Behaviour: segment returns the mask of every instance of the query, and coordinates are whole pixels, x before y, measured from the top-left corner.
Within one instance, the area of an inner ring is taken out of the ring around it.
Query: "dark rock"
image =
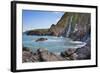
[[[66,55],[70,56],[71,55],[75,52],[76,49],[72,49],[70,47],[69,49],[65,51]]]
[[[91,57],[91,47],[90,40],[86,41],[88,42],[84,47],[80,48],[77,49],[76,52],[78,55],[77,59],[81,60],[86,59],[90,59]]]
[[[74,54],[70,55],[69,59],[72,60],[77,60],[78,55],[76,53],[72,53]]]
[[[48,49],[44,48],[39,48],[38,50],[37,48],[37,53],[40,54],[44,52],[48,52]]]
[[[38,62],[39,60],[39,55],[37,53],[33,53],[32,50],[26,47],[23,47],[22,56],[22,60],[23,64],[25,62]]]
[[[75,52],[77,50],[75,49],[70,49],[72,48],[68,49],[63,52],[62,51],[60,55],[68,60],[76,60],[78,56]]]
[[[30,49],[26,47],[23,47],[23,51],[30,51]]]
[[[81,13],[80,15],[79,13],[78,20],[79,21],[75,22],[74,26],[75,24],[74,29],[76,29],[72,31],[72,34],[71,32],[69,37],[73,39],[74,40],[82,41],[83,39],[87,34],[88,32],[89,36],[91,31],[90,30],[91,26],[90,23],[90,19],[91,15],[88,13]]]
[[[44,41],[48,39],[46,38],[40,38],[36,40],[36,42],[40,41]]]
[[[30,59],[32,55],[29,51],[23,51],[22,54],[23,60],[21,61],[26,62],[31,62],[33,60]]]
[[[27,51],[23,51],[22,56],[22,60],[23,64],[25,62],[39,62],[40,61],[39,56],[39,55],[35,53],[35,54],[30,53],[32,52]]]
[[[90,59],[91,58],[91,54],[90,47],[85,46],[83,47],[78,49],[76,53],[78,54],[78,58],[76,58],[80,60],[83,59]]]
[[[66,53],[65,52],[61,52],[60,54],[62,57],[66,57]]]
[[[23,51],[22,55],[22,59],[23,63],[26,62],[38,62],[51,61],[60,61],[67,60],[59,55],[49,52],[48,51],[47,49],[39,49],[34,53],[29,52],[31,51]]]
[[[63,52],[61,52],[61,56],[66,57],[67,55],[67,57],[72,55],[75,51],[77,49],[72,49],[70,48],[68,49]]]
[[[64,60],[62,57],[50,52],[49,53],[47,49],[38,49],[37,51],[40,57],[40,60],[43,61],[57,61]]]
[[[40,36],[43,35],[47,35],[48,33],[48,29],[36,29],[27,31],[26,30],[26,34],[29,35],[36,35]]]

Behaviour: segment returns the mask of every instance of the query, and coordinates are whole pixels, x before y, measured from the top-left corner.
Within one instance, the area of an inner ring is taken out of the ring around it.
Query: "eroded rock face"
[[[70,17],[69,17],[69,22],[66,23],[68,26],[66,26],[66,27],[62,33],[63,36],[66,37],[68,35],[68,32],[70,32],[68,38],[74,39],[73,40],[81,41],[87,33],[87,32],[91,32],[90,29],[91,28],[90,18],[91,18],[91,15],[89,13],[72,13],[72,16],[71,13],[69,13]],[[70,31],[69,31],[69,28],[70,28]],[[68,17],[67,17],[68,18]],[[70,27],[69,26],[70,26]]]

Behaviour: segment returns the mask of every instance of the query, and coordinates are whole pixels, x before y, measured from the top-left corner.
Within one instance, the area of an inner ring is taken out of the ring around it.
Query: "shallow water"
[[[59,53],[60,52],[65,50],[69,48],[79,48],[84,46],[86,44],[84,42],[76,41],[72,41],[71,39],[62,37],[48,36],[34,36],[36,35],[31,36],[27,35],[23,35],[23,43],[24,47],[27,47],[33,49],[31,50],[35,52],[37,49],[41,48],[45,48],[49,50],[51,52]],[[37,38],[38,40],[40,38],[46,38],[49,40],[41,41],[36,42]]]

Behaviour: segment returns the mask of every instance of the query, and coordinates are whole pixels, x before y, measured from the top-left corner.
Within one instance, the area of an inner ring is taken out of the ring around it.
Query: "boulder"
[[[70,60],[77,60],[78,55],[75,53],[73,53],[70,57],[69,56]]]
[[[86,59],[90,59],[91,57],[91,51],[90,47],[85,46],[81,48],[78,48],[76,52],[78,55],[77,59],[81,60]]]
[[[23,51],[22,54],[22,62],[32,62],[31,58],[32,56],[32,54],[28,51]]]
[[[23,61],[23,63],[26,62],[38,62],[51,61],[60,61],[67,60],[65,58],[61,57],[61,56],[48,51],[47,49],[43,49],[39,48],[34,54],[32,51],[26,51],[28,50],[23,51],[22,57]]]
[[[91,40],[90,39],[86,41],[87,44],[83,47],[82,48],[78,48],[76,51],[76,52],[78,55],[77,59],[81,60],[86,59],[90,59],[91,57],[91,46],[90,42]]]
[[[76,49],[72,49],[70,48],[68,49],[63,52],[62,51],[60,55],[68,60],[76,60],[78,56],[76,52],[75,54]]]
[[[76,50],[77,49],[68,48],[70,49],[68,49],[63,52],[61,52],[61,56],[63,56],[63,57],[72,55]]]
[[[39,49],[37,50],[41,61],[59,61],[64,59],[60,56],[50,52],[49,53],[47,49]]]
[[[23,47],[23,51],[30,51],[30,49],[26,47]]]
[[[40,38],[36,40],[36,42],[40,41],[44,41],[48,39],[46,38]]]
[[[23,64],[25,62],[38,62],[39,60],[39,55],[37,53],[33,53],[32,50],[28,49],[30,48],[23,47],[22,56],[22,60]]]

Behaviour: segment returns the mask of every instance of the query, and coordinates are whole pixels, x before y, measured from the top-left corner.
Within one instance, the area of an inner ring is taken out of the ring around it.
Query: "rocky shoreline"
[[[23,63],[28,62],[40,62],[55,61],[60,61],[75,60],[81,60],[90,59],[90,53],[88,52],[88,48],[87,47],[83,47],[79,49],[72,49],[70,48],[64,51],[59,54],[57,54],[50,52],[46,49],[42,48],[37,49],[37,50],[38,51],[34,52],[28,48],[24,47],[23,46],[22,57],[22,61]]]

